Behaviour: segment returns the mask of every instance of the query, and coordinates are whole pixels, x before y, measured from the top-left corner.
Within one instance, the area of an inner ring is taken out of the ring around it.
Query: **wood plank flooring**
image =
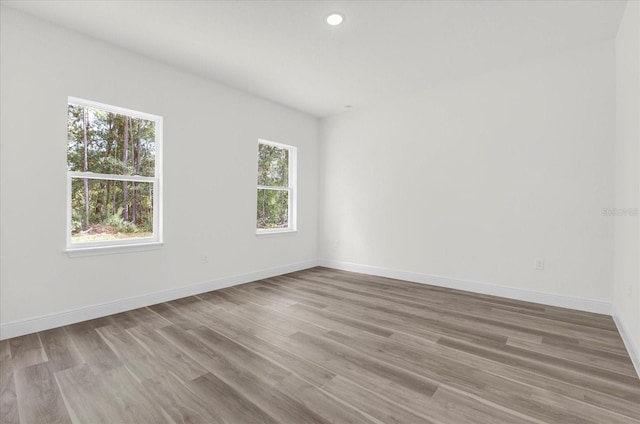
[[[525,424],[557,423],[604,424],[640,423],[640,382],[611,317],[319,267],[0,342],[0,423],[114,423],[118,424],[245,423],[324,424],[328,423]]]

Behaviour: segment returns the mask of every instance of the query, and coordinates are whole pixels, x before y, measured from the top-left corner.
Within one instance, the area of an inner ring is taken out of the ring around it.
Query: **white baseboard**
[[[476,281],[424,274],[374,266],[322,259],[320,259],[318,265],[336,269],[373,275],[425,284],[450,288],[519,300],[602,314],[611,315],[611,304],[606,302],[567,296],[558,294],[541,292]]]
[[[630,333],[625,326],[623,321],[620,317],[615,308],[613,308],[612,317],[617,327],[620,334],[625,345],[630,358],[635,368],[637,374],[640,376],[640,352],[635,346],[630,336]]]
[[[319,266],[349,271],[450,288],[555,306],[603,314],[612,315],[636,369],[640,375],[640,353],[635,349],[630,337],[620,318],[613,311],[610,303],[555,294],[531,291],[482,282],[430,275],[360,264],[321,259],[307,261],[245,274],[227,277],[177,288],[79,308],[0,324],[0,340],[6,339],[114,314],[198,294]]]
[[[232,276],[148,294],[107,302],[22,320],[18,320],[0,324],[0,340],[6,339],[101,317],[164,302],[245,283],[314,267],[318,265],[318,261],[312,260],[240,275]]]
[[[638,375],[640,376],[640,352],[635,347],[628,331],[619,315],[611,303],[562,295],[515,288],[482,282],[416,273],[381,267],[329,260],[319,259],[318,265],[330,268],[373,275],[418,283],[450,288],[536,303],[608,315],[612,316],[625,345],[626,349]]]

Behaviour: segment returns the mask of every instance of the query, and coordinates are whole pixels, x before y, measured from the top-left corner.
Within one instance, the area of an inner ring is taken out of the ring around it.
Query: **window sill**
[[[161,249],[163,242],[149,242],[147,243],[141,243],[125,245],[97,246],[66,249],[65,252],[70,258],[92,256],[115,254],[153,250]]]
[[[259,238],[263,238],[283,236],[292,236],[296,234],[298,230],[282,229],[284,230],[277,229],[279,230],[258,230],[255,235]]]

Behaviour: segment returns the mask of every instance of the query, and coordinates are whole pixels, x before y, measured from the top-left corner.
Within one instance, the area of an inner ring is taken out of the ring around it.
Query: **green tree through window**
[[[157,166],[158,128],[161,118],[75,99],[69,99],[68,110],[67,163],[70,188],[70,208],[68,246],[90,243],[107,245],[116,240],[144,239],[157,238],[158,172]]]
[[[257,226],[258,232],[274,232],[286,230],[295,230],[295,159],[296,151],[295,147],[268,142],[260,140],[258,147],[258,155]]]

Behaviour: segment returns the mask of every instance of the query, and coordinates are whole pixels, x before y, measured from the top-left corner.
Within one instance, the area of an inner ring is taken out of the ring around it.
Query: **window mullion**
[[[266,190],[270,190],[287,191],[291,189],[290,187],[278,186],[267,186],[259,185],[258,184],[257,189]]]
[[[73,178],[84,178],[102,180],[132,181],[133,182],[155,182],[159,179],[157,177],[153,177],[134,175],[110,174],[105,174],[88,172],[68,171],[68,175]]]

